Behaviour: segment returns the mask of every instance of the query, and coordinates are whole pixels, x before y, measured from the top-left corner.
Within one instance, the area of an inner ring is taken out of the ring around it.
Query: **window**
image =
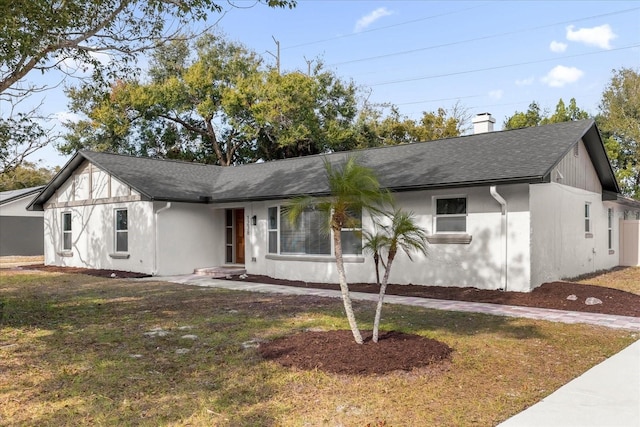
[[[119,209],[115,211],[115,248],[116,252],[128,252],[128,214],[127,209]]]
[[[343,254],[348,255],[362,255],[362,216],[361,211],[358,212],[350,212],[350,216],[356,220],[354,222],[341,230],[341,241]]]
[[[466,197],[458,197],[454,198],[440,198],[436,199],[436,206],[435,229],[436,233],[462,233],[466,232],[467,202]]]
[[[584,213],[585,221],[585,233],[591,233],[591,229],[590,212],[590,205],[589,203],[585,203],[585,209]]]
[[[268,253],[278,253],[278,207],[269,207],[268,210]]]
[[[331,247],[330,234],[326,232],[326,225],[323,224],[323,215],[311,207],[302,212],[296,224],[291,224],[285,214],[281,209],[280,220],[280,252],[283,254],[304,254],[331,255]]]
[[[72,248],[72,217],[70,212],[62,212],[62,250],[66,251],[70,251]]]
[[[608,248],[609,250],[613,249],[613,210],[612,208],[608,208]]]

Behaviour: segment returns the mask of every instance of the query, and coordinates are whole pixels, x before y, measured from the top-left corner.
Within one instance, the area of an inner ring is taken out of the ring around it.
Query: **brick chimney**
[[[494,130],[493,126],[496,121],[491,115],[490,113],[479,113],[472,119],[473,127],[474,134],[478,134],[482,133],[493,132]]]

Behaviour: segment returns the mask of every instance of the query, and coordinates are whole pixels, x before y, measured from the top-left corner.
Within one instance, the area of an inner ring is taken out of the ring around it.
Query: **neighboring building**
[[[319,195],[328,193],[323,160],[338,162],[354,154],[362,164],[375,170],[383,186],[393,191],[398,205],[415,213],[420,225],[428,231],[429,256],[416,256],[412,262],[402,255],[396,260],[389,282],[529,291],[543,283],[617,266],[627,259],[620,251],[637,251],[639,235],[620,245],[622,220],[637,224],[640,202],[622,198],[595,122],[587,120],[492,133],[492,116],[483,113],[473,123],[487,132],[456,138],[238,166],[222,167],[83,151],[76,154],[37,197],[29,208],[45,211],[45,264],[135,271],[157,275],[187,274],[200,267],[242,265],[248,273],[295,280],[333,282],[337,280],[330,236],[323,234],[314,210],[304,214],[299,228],[293,228],[281,215],[288,198],[302,194]],[[372,257],[361,255],[359,230],[343,230],[347,276],[351,282],[374,282]],[[362,228],[371,228],[371,218],[363,216]]]
[[[45,186],[39,186],[30,188],[0,192],[0,256],[29,256],[44,255],[44,224],[42,212],[27,211],[27,207]]]

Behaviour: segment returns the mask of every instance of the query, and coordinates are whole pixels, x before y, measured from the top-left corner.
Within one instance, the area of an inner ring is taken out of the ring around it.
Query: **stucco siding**
[[[471,235],[471,242],[467,244],[428,244],[428,255],[413,254],[413,262],[403,253],[398,255],[392,267],[390,283],[450,286],[472,286],[485,289],[498,289],[503,287],[503,270],[506,260],[509,279],[508,290],[529,290],[529,218],[527,185],[509,185],[497,187],[508,203],[508,232],[507,255],[503,251],[504,239],[501,208],[497,201],[490,195],[489,187],[399,193],[395,195],[397,204],[406,210],[414,212],[417,222],[430,235],[434,234],[435,197],[467,197],[467,233]],[[266,209],[286,203],[282,201],[267,202],[253,203],[244,207],[248,217],[256,215],[257,223],[247,228],[246,269],[251,274],[261,274],[285,279],[324,282],[337,282],[335,263],[331,256],[276,256],[267,254],[268,230]],[[375,282],[375,272],[372,256],[365,254],[361,256],[347,256],[345,266],[348,280],[352,282]],[[371,229],[371,219],[365,216],[363,220],[363,228]]]
[[[617,204],[602,202],[600,194],[555,183],[531,185],[531,207],[532,223],[531,227],[532,245],[531,263],[532,267],[532,285],[537,286],[546,282],[574,277],[599,270],[611,268],[618,265],[618,248],[617,225],[621,212]],[[608,248],[608,207],[613,209],[613,235],[612,250]],[[585,204],[589,204],[590,218],[590,232],[585,232]]]
[[[46,209],[44,218],[45,238],[45,264],[52,265],[122,270],[152,274],[154,264],[153,237],[153,203],[137,201],[124,203],[102,204],[62,207]],[[117,209],[128,209],[128,251],[119,255],[115,250],[115,218]],[[62,213],[71,213],[71,250],[64,250],[62,242]]]
[[[156,274],[163,275],[185,274],[192,273],[196,268],[220,266],[224,264],[224,210],[214,209],[211,205],[179,203],[168,203],[154,202],[154,209],[157,220],[158,237],[157,248],[158,254]]]

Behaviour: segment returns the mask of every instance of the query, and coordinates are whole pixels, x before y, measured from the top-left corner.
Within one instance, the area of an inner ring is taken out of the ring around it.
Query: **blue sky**
[[[505,119],[516,111],[524,111],[534,99],[544,109],[553,111],[560,97],[566,102],[575,97],[579,107],[593,114],[597,113],[601,95],[612,75],[612,70],[624,67],[640,68],[640,3],[632,1],[349,1],[300,1],[293,10],[270,9],[250,1],[235,1],[236,8],[224,3],[225,14],[212,16],[209,22],[232,39],[263,55],[266,61],[275,64],[276,40],[280,43],[282,71],[307,70],[307,61],[321,59],[326,67],[345,80],[352,80],[370,94],[369,102],[394,103],[403,115],[416,119],[425,111],[436,111],[439,107],[450,108],[457,102],[472,113],[490,112],[496,120],[496,130],[500,130]],[[49,166],[62,165],[68,159],[48,149],[34,155]],[[62,95],[50,94],[47,109],[65,118],[66,102]]]

